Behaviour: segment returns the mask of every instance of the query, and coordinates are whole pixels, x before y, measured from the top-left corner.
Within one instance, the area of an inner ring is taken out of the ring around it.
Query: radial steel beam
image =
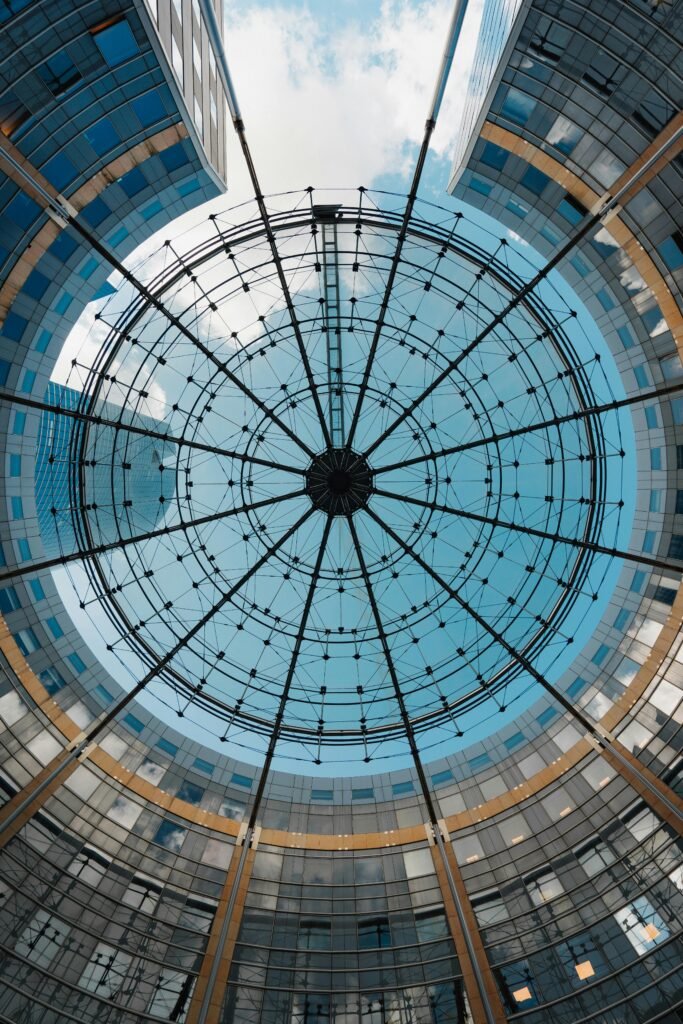
[[[620,201],[661,157],[669,149],[673,146],[683,134],[683,125],[667,139],[642,167],[636,170],[613,196],[608,196],[595,213],[588,215],[566,242],[536,274],[533,278],[519,289],[501,312],[496,315],[487,325],[434,379],[379,436],[363,454],[368,457],[445,381],[494,329],[504,322],[506,318],[558,265],[576,246],[579,242],[611,212],[616,209]]]
[[[450,456],[518,437],[540,430],[553,428],[566,423],[577,422],[592,416],[598,416],[652,400],[669,397],[683,391],[683,380],[673,384],[664,385],[646,392],[586,408],[557,417],[490,435],[474,440],[427,453],[397,462],[373,468],[373,475],[377,475]]]
[[[60,785],[74,770],[93,744],[114,720],[171,662],[210,621],[260,569],[298,530],[310,517],[315,510],[311,507],[246,571],[197,622],[131,690],[123,695],[71,744],[54,759],[27,787],[8,802],[0,811],[0,848],[2,848],[54,791],[56,783]]]
[[[236,933],[228,949],[231,923],[235,932],[235,909],[239,888],[242,884],[248,849],[252,844],[257,831],[257,819],[276,748],[310,613],[331,529],[332,517],[328,516],[325,521],[322,537],[291,656],[288,671],[280,698],[257,788],[252,804],[243,846],[234,876],[229,872],[224,891],[227,904],[227,911],[210,949],[206,947],[210,962],[207,977],[203,981],[201,970],[196,1003],[188,1016],[188,1024],[213,1024],[217,1019],[229,973]],[[223,990],[218,995],[215,988],[222,981]]]
[[[526,535],[613,557],[622,559],[662,570],[683,573],[683,562],[676,564],[666,560],[624,550],[577,538],[569,537],[491,516],[487,516],[433,502],[426,501],[407,495],[401,495],[375,487],[373,493],[407,504],[453,515],[457,517]]]
[[[364,400],[368,387],[398,270],[431,140],[438,116],[468,5],[468,0],[456,0],[447,36],[447,41],[437,79],[407,200],[388,274],[371,344],[347,438],[347,447],[352,448]]]
[[[146,427],[141,427],[77,409],[68,409],[57,404],[38,400],[25,395],[0,390],[0,403],[12,404],[65,417],[98,426],[103,426],[118,431],[122,431],[202,452],[220,456],[238,461],[280,470],[305,476],[306,469],[207,444],[197,441],[178,437],[165,432]]]
[[[78,220],[78,214],[67,201],[50,194],[37,179],[37,173],[27,161],[20,162],[3,147],[0,151],[0,163],[3,159],[10,164],[22,181],[29,185],[43,202],[47,213],[61,225],[70,227],[74,231],[115,270],[150,304],[158,311],[240,391],[269,419],[312,459],[314,454],[311,448],[275,413],[221,360],[152,292],[115,256],[112,250]]]
[[[683,801],[644,766],[635,767],[624,754],[615,738],[573,704],[568,697],[547,680],[523,654],[515,649],[498,630],[492,626],[438,573],[408,544],[369,507],[367,512],[380,528],[434,580],[494,641],[548,693],[579,723],[584,731],[611,763],[619,763],[625,777],[635,778],[656,805],[665,809],[670,821],[675,821],[679,833],[683,834]]]
[[[348,522],[358,563],[364,583],[398,708],[417,774],[430,823],[448,881],[464,944],[463,952],[469,960],[470,972],[462,971],[471,1004],[483,1012],[487,1024],[500,1024],[506,1019],[494,985],[487,984],[484,975],[488,965],[482,961],[481,951],[476,948],[461,894],[457,891],[441,834],[441,823],[433,795],[429,787],[409,715],[400,685],[392,653],[389,645],[360,541],[352,516],[348,516]],[[475,984],[470,983],[473,977]]]
[[[270,737],[248,823],[251,829],[256,827],[257,817],[279,737],[282,724],[305,634],[306,628],[319,578],[332,524],[332,516],[326,516],[322,537],[295,640],[287,674],[275,717]]]
[[[58,567],[116,550],[181,531],[213,523],[236,515],[253,511],[299,497],[307,494],[303,489],[282,495],[257,501],[175,524],[163,526],[147,532],[129,537],[122,537],[116,540],[36,562],[22,564],[0,571],[0,584],[30,574]]]
[[[199,4],[216,59],[218,72],[224,89],[235,132],[238,138],[270,249],[272,258],[295,336],[300,356],[326,445],[331,447],[331,438],[302,334],[290,288],[287,280],[281,255],[279,251],[246,135],[245,124],[240,111],[223,44],[222,35],[211,0],[199,0]]]

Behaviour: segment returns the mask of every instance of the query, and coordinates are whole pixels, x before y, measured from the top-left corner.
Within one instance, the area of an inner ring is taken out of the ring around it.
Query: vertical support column
[[[245,826],[241,832],[237,842],[242,844],[236,847],[227,875],[216,913],[185,1024],[218,1024],[226,990],[235,947],[240,927],[253,866],[260,828],[252,829]]]
[[[93,747],[89,747],[74,757],[74,747],[78,739],[57,754],[23,789],[14,795],[0,811],[0,851],[12,839],[69,777]]]
[[[498,989],[487,958],[475,915],[447,833],[445,823],[441,820],[434,829],[435,839],[431,846],[432,856],[448,922],[462,973],[465,990],[475,1024],[506,1024],[507,1018],[503,1008]]]
[[[587,738],[604,759],[638,794],[659,818],[675,830],[678,834],[683,836],[683,801],[672,789],[631,753],[617,740],[611,737],[611,742],[602,744],[590,734]]]
[[[328,408],[330,437],[333,448],[339,449],[344,447],[345,439],[343,382],[343,358],[340,316],[341,312],[337,215],[340,206],[318,206],[313,207],[313,214],[321,229],[321,252],[322,296],[324,300],[324,311],[326,331],[327,363],[327,373],[329,393]]]

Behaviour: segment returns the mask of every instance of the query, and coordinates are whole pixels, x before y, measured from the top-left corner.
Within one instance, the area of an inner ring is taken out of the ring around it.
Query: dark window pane
[[[81,75],[73,62],[65,51],[61,51],[47,60],[38,70],[39,75],[56,98],[62,94],[81,79]]]

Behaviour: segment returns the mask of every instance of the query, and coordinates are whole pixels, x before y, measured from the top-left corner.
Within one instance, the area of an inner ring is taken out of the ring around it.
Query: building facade
[[[655,393],[681,376],[680,142],[658,154],[679,125],[682,6],[613,0],[597,6],[566,0],[536,0],[506,8],[513,34],[482,55],[481,98],[451,186],[456,196],[488,213],[550,257],[609,192],[629,184],[631,169],[657,157],[605,223],[597,223],[559,265],[607,339],[629,397],[653,393],[632,411],[637,451],[636,506],[632,547],[663,567],[625,565],[595,634],[560,681],[569,708],[546,697],[477,744],[461,744],[425,766],[346,777],[271,770],[261,793],[259,772],[234,746],[216,751],[135,701],[68,765],[68,754],[123,693],[118,681],[103,669],[67,616],[49,569],[8,576],[43,557],[34,479],[42,409],[3,403],[0,413],[6,448],[0,601],[0,722],[2,813],[0,1020],[18,1023],[183,1021],[189,1024],[575,1024],[680,1024],[683,1013],[680,751],[683,716],[680,568],[683,551],[683,397]],[[4,75],[19,117],[9,141],[121,256],[180,211],[215,193],[221,165],[213,150],[212,66],[193,4],[67,7],[64,33],[47,32],[47,4],[8,5],[4,25],[5,63],[25,58],[26,89],[18,72]],[[3,390],[43,402],[53,362],[72,323],[110,275],[8,177],[0,182],[7,227],[2,292]],[[104,135],[113,146],[98,155],[77,112],[61,108],[91,83]],[[130,143],[116,111],[151,93],[164,108]],[[71,83],[57,97],[40,74],[53,52],[30,53],[42,39],[66,41],[54,66]],[[51,151],[58,129],[41,127],[48,108],[73,135]],[[605,744],[586,732],[577,710],[599,722]],[[49,91],[32,110],[38,75]],[[22,518],[12,516],[14,497],[22,498]]]

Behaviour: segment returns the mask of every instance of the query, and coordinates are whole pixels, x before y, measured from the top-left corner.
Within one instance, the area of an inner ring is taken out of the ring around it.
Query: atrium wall
[[[211,750],[134,703],[81,758],[77,766],[13,824],[1,852],[0,1020],[53,1024],[166,1020],[225,1024],[456,1024],[502,1021],[613,1024],[680,1024],[683,1001],[679,771],[683,705],[680,570],[626,566],[596,634],[560,681],[560,688],[615,741],[621,759],[597,749],[575,717],[545,697],[504,729],[427,765],[427,785],[441,824],[438,840],[415,769],[346,778],[271,772],[250,844],[243,844],[260,774],[236,749]],[[596,10],[568,1],[524,4],[516,47],[501,68],[470,153],[452,185],[455,196],[485,210],[549,257],[609,189],[680,124],[681,8],[611,0]],[[187,88],[174,86],[145,6],[65,5],[63,31],[47,31],[46,4],[15,5],[2,26],[2,81],[25,120],[3,134],[121,257],[174,217],[217,193],[223,177],[221,131],[202,149]],[[680,158],[672,151],[605,226],[599,225],[560,266],[608,340],[629,396],[680,377],[681,319]],[[6,812],[122,692],[71,623],[49,571],[18,576],[0,589],[0,740]],[[104,285],[110,271],[5,176],[0,179],[4,256],[0,291],[3,389],[42,400],[60,346],[84,307]],[[638,460],[637,508],[631,548],[663,559],[683,556],[683,397],[633,406]],[[41,413],[2,403],[0,421],[6,444],[2,534],[3,565],[9,571],[44,555],[35,505],[35,454]],[[127,56],[110,64],[92,29],[124,14]],[[132,135],[129,104],[156,95],[156,116]],[[178,34],[177,8],[158,0],[161,43]],[[48,61],[78,78],[55,96],[42,73]],[[87,133],[109,119],[111,147],[97,151]],[[23,520],[12,517],[15,497],[23,499]]]

